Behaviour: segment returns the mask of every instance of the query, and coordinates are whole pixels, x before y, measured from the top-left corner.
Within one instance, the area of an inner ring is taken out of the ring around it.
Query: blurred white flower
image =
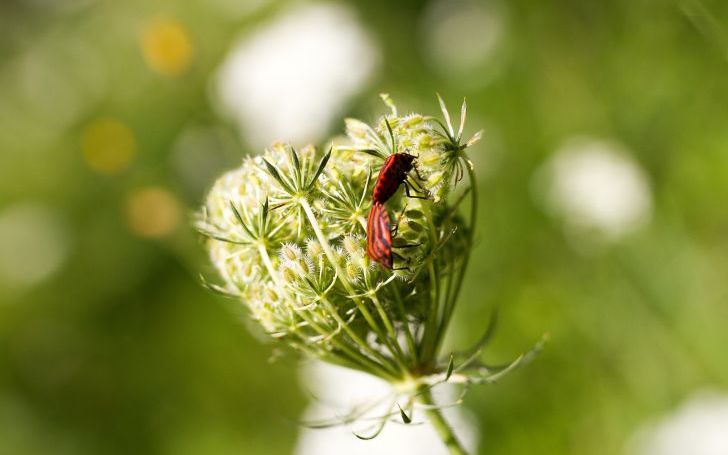
[[[379,436],[372,440],[359,440],[351,432],[363,430],[361,421],[351,427],[340,426],[324,429],[301,429],[295,455],[367,455],[371,454],[388,455],[416,454],[421,455],[447,455],[448,451],[425,416],[416,410],[412,424],[408,425],[393,423],[388,424]],[[304,385],[316,398],[305,411],[303,419],[307,421],[330,418],[339,410],[341,416],[356,406],[363,406],[390,392],[392,388],[387,383],[371,375],[317,361],[305,365],[301,372]],[[442,410],[468,452],[475,453],[477,448],[478,432],[473,419],[460,405]],[[438,403],[449,403],[455,399],[455,389],[448,384],[435,390]],[[385,404],[371,410],[366,416],[374,418],[392,410]]]
[[[246,36],[234,46],[216,76],[216,93],[224,113],[237,121],[251,146],[263,147],[276,140],[284,138],[291,143],[315,142],[342,111],[347,101],[362,88],[373,71],[378,60],[377,49],[350,9],[342,5],[319,4],[291,10]]]
[[[0,284],[15,288],[29,287],[42,281],[57,271],[67,257],[69,246],[65,227],[59,216],[52,210],[44,206],[31,203],[19,203],[3,210],[0,214]]]
[[[553,214],[561,216],[569,233],[581,234],[595,232],[607,240],[616,240],[639,227],[649,219],[652,209],[651,192],[647,177],[640,167],[621,146],[612,142],[588,138],[573,138],[559,149],[537,176],[536,194]]]
[[[102,55],[94,45],[79,39],[66,39],[59,42],[56,37],[39,36],[37,40],[28,50],[7,62],[6,94],[3,98],[3,105],[9,105],[18,117],[35,125],[33,136],[49,134],[48,129],[55,133],[63,131],[88,114],[104,95],[108,87],[107,75],[102,62]],[[11,118],[14,124],[19,120]],[[23,139],[27,140],[28,135],[23,135]]]
[[[484,2],[476,2],[469,0],[439,0],[430,4],[422,18],[421,25],[425,55],[433,70],[441,73],[443,77],[456,78],[473,86],[485,85],[498,68],[496,57],[504,40],[506,24],[503,4],[497,0],[491,0]]]
[[[646,425],[640,429],[629,445],[628,453],[639,455],[723,455],[728,454],[728,394],[708,391],[699,391],[692,395],[680,408],[656,422]]]

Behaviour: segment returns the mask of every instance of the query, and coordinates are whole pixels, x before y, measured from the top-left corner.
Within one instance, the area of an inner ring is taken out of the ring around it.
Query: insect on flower
[[[390,220],[386,209],[382,203],[375,201],[369,212],[367,224],[367,252],[372,259],[388,269],[392,269],[393,265],[391,235]]]
[[[414,167],[415,156],[407,153],[396,153],[387,157],[378,175],[376,182],[374,186],[372,198],[375,203],[385,203],[396,191],[401,184],[405,182],[407,195],[411,197],[425,197],[421,196],[412,196],[409,192],[409,186],[406,182],[409,173]]]
[[[396,235],[402,215],[397,220],[393,229],[391,226],[389,215],[384,205],[376,201],[371,208],[368,216],[367,227],[367,252],[371,259],[379,263],[386,268],[396,270],[409,269],[409,267],[404,267],[396,269],[393,268],[393,260],[395,257],[399,259],[405,259],[392,250],[392,236]],[[399,245],[399,248],[408,248],[420,246],[421,244],[417,244]]]
[[[415,165],[416,156],[408,153],[396,152],[396,144],[393,132],[388,121],[385,118],[385,122],[390,134],[392,143],[392,153],[386,158],[382,167],[379,173],[373,189],[372,199],[374,204],[380,203],[383,204],[393,196],[401,184],[405,183],[405,190],[408,197],[427,199],[427,192],[418,184],[416,189],[412,182],[408,181],[409,172],[414,170],[417,175],[418,179],[423,180],[419,174]],[[426,194],[422,196],[415,196],[410,193],[410,188],[417,192]]]

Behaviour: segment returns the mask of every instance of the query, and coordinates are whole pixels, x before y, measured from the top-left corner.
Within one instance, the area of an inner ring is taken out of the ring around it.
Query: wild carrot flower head
[[[474,357],[454,367],[454,356],[438,360],[438,353],[456,303],[473,244],[477,204],[476,180],[466,151],[480,139],[480,132],[463,141],[466,113],[464,102],[456,130],[441,99],[442,119],[415,113],[400,115],[392,100],[384,96],[389,112],[370,124],[354,119],[346,119],[346,138],[327,150],[276,143],[259,155],[244,159],[241,166],[222,175],[213,185],[201,210],[197,224],[222,283],[209,286],[240,301],[271,337],[294,349],[326,361],[374,374],[397,385],[411,395],[423,384],[456,378],[464,382],[477,382],[495,372],[490,370],[467,376],[464,372]],[[391,221],[393,270],[374,262],[367,253],[367,216],[372,205],[372,189],[386,158],[393,153],[405,153],[415,156],[414,166],[396,193],[383,203]]]

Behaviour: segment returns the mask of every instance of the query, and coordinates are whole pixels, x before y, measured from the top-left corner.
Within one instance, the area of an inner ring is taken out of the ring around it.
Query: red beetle
[[[375,182],[372,195],[373,204],[368,215],[367,228],[367,250],[370,257],[375,261],[387,268],[392,269],[393,265],[393,256],[397,256],[392,250],[392,233],[389,216],[383,204],[392,197],[401,184],[405,183],[405,190],[408,197],[427,199],[430,194],[417,183],[417,189],[407,179],[410,171],[414,170],[419,180],[423,180],[417,171],[415,164],[416,156],[408,153],[396,152],[396,142],[393,131],[387,119],[384,119],[391,138],[391,154],[387,156]],[[423,193],[423,196],[415,196],[410,193],[410,186],[413,190]]]
[[[414,196],[410,194],[410,183],[406,180],[410,171],[414,169],[417,173],[414,163],[416,156],[406,153],[393,153],[387,157],[379,173],[373,189],[372,199],[374,203],[385,203],[397,190],[400,185],[404,182],[407,196],[410,197],[426,199],[428,196]]]
[[[395,193],[398,188],[406,179],[409,172],[414,166],[415,156],[407,153],[394,153],[387,157],[378,175],[375,185],[374,185],[372,198],[374,203],[384,203]]]
[[[386,268],[392,269],[393,264],[390,220],[386,209],[382,203],[378,202],[374,202],[369,212],[367,224],[367,251],[371,259],[379,263]]]

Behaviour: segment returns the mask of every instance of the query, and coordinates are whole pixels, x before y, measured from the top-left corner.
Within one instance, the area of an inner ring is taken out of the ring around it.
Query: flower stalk
[[[450,425],[444,418],[442,414],[442,410],[438,408],[432,396],[432,391],[424,387],[419,396],[419,401],[426,407],[424,411],[433,427],[449,451],[451,455],[467,455],[467,453]]]

